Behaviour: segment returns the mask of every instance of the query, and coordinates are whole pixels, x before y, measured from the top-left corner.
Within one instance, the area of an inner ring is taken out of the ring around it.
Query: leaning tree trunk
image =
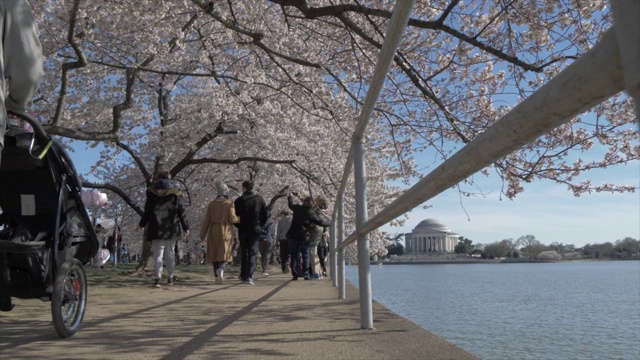
[[[142,253],[137,266],[134,272],[139,274],[143,273],[148,263],[148,260],[151,256],[152,250],[151,252],[152,245],[151,241],[146,240],[147,231],[146,227],[145,227],[142,239]]]
[[[151,249],[152,245],[151,241],[147,241],[147,226],[145,226],[142,241],[142,253],[137,266],[133,273],[142,274],[146,268],[148,260],[152,253]],[[160,169],[164,168],[165,158],[163,154],[158,154],[156,158],[154,166],[154,172],[151,179],[147,179],[147,185],[150,186],[155,178],[155,174],[157,174]]]

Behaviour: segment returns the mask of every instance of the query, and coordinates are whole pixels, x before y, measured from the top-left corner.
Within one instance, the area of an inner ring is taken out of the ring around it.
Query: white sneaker
[[[219,269],[216,270],[217,277],[216,279],[216,283],[222,284],[223,283],[224,275],[224,270],[219,268]]]

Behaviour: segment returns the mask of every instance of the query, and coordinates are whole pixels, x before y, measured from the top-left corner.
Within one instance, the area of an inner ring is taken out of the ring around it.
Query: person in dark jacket
[[[249,180],[245,180],[242,184],[243,194],[234,201],[235,212],[240,218],[240,222],[238,227],[238,231],[240,242],[240,248],[241,254],[240,259],[241,265],[240,280],[252,285],[254,284],[253,276],[256,266],[256,259],[257,249],[262,227],[266,224],[269,214],[265,201],[261,196],[253,192],[253,182]]]
[[[117,254],[119,248],[121,247],[122,243],[122,235],[120,227],[118,225],[117,230],[114,230],[114,233],[117,233],[117,245],[113,234],[108,237],[107,244],[106,246],[110,253],[110,257],[109,262],[114,263],[116,254]]]
[[[170,180],[169,171],[161,170],[154,177],[155,183],[148,189],[146,194],[145,211],[139,223],[140,228],[146,227],[146,240],[152,241],[152,250],[155,261],[155,276],[154,287],[159,287],[163,268],[163,260],[168,272],[168,284],[173,285],[175,279],[174,275],[175,265],[175,242],[180,239],[183,231],[186,237],[189,233],[189,226],[187,222],[180,189]]]
[[[310,246],[312,235],[312,230],[315,225],[326,227],[331,226],[328,220],[320,218],[312,208],[314,207],[312,198],[308,196],[303,199],[301,204],[295,204],[292,196],[298,193],[291,193],[288,197],[288,207],[292,210],[293,214],[291,225],[287,235],[290,241],[291,268],[293,277],[293,280],[297,280],[300,275],[303,275],[305,280],[310,280]],[[302,255],[303,267],[303,274],[298,274],[296,270],[299,260],[300,253]]]

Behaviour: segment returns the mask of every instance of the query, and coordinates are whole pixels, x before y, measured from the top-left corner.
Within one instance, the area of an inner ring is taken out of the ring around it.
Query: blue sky
[[[409,213],[409,219],[404,227],[392,227],[386,226],[381,229],[392,233],[409,232],[421,221],[428,218],[436,219],[449,227],[452,231],[472,240],[474,244],[479,243],[487,244],[509,238],[516,239],[523,235],[533,235],[544,244],[558,243],[573,244],[579,248],[587,244],[611,242],[628,237],[640,239],[640,193],[615,194],[607,193],[599,193],[587,194],[577,197],[563,185],[539,181],[524,185],[526,191],[520,194],[513,200],[499,198],[499,191],[501,184],[497,181],[488,180],[480,185],[484,193],[492,192],[484,197],[470,198],[460,198],[456,189],[449,189],[424,204],[433,206],[425,210],[421,205]],[[589,176],[595,182],[613,182],[640,185],[640,163],[636,161],[625,166],[619,166],[596,172]]]

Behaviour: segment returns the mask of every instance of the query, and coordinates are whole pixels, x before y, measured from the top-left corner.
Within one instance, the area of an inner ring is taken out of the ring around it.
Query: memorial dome
[[[445,225],[435,219],[425,219],[418,224],[413,230],[413,232],[451,232],[451,230]]]

